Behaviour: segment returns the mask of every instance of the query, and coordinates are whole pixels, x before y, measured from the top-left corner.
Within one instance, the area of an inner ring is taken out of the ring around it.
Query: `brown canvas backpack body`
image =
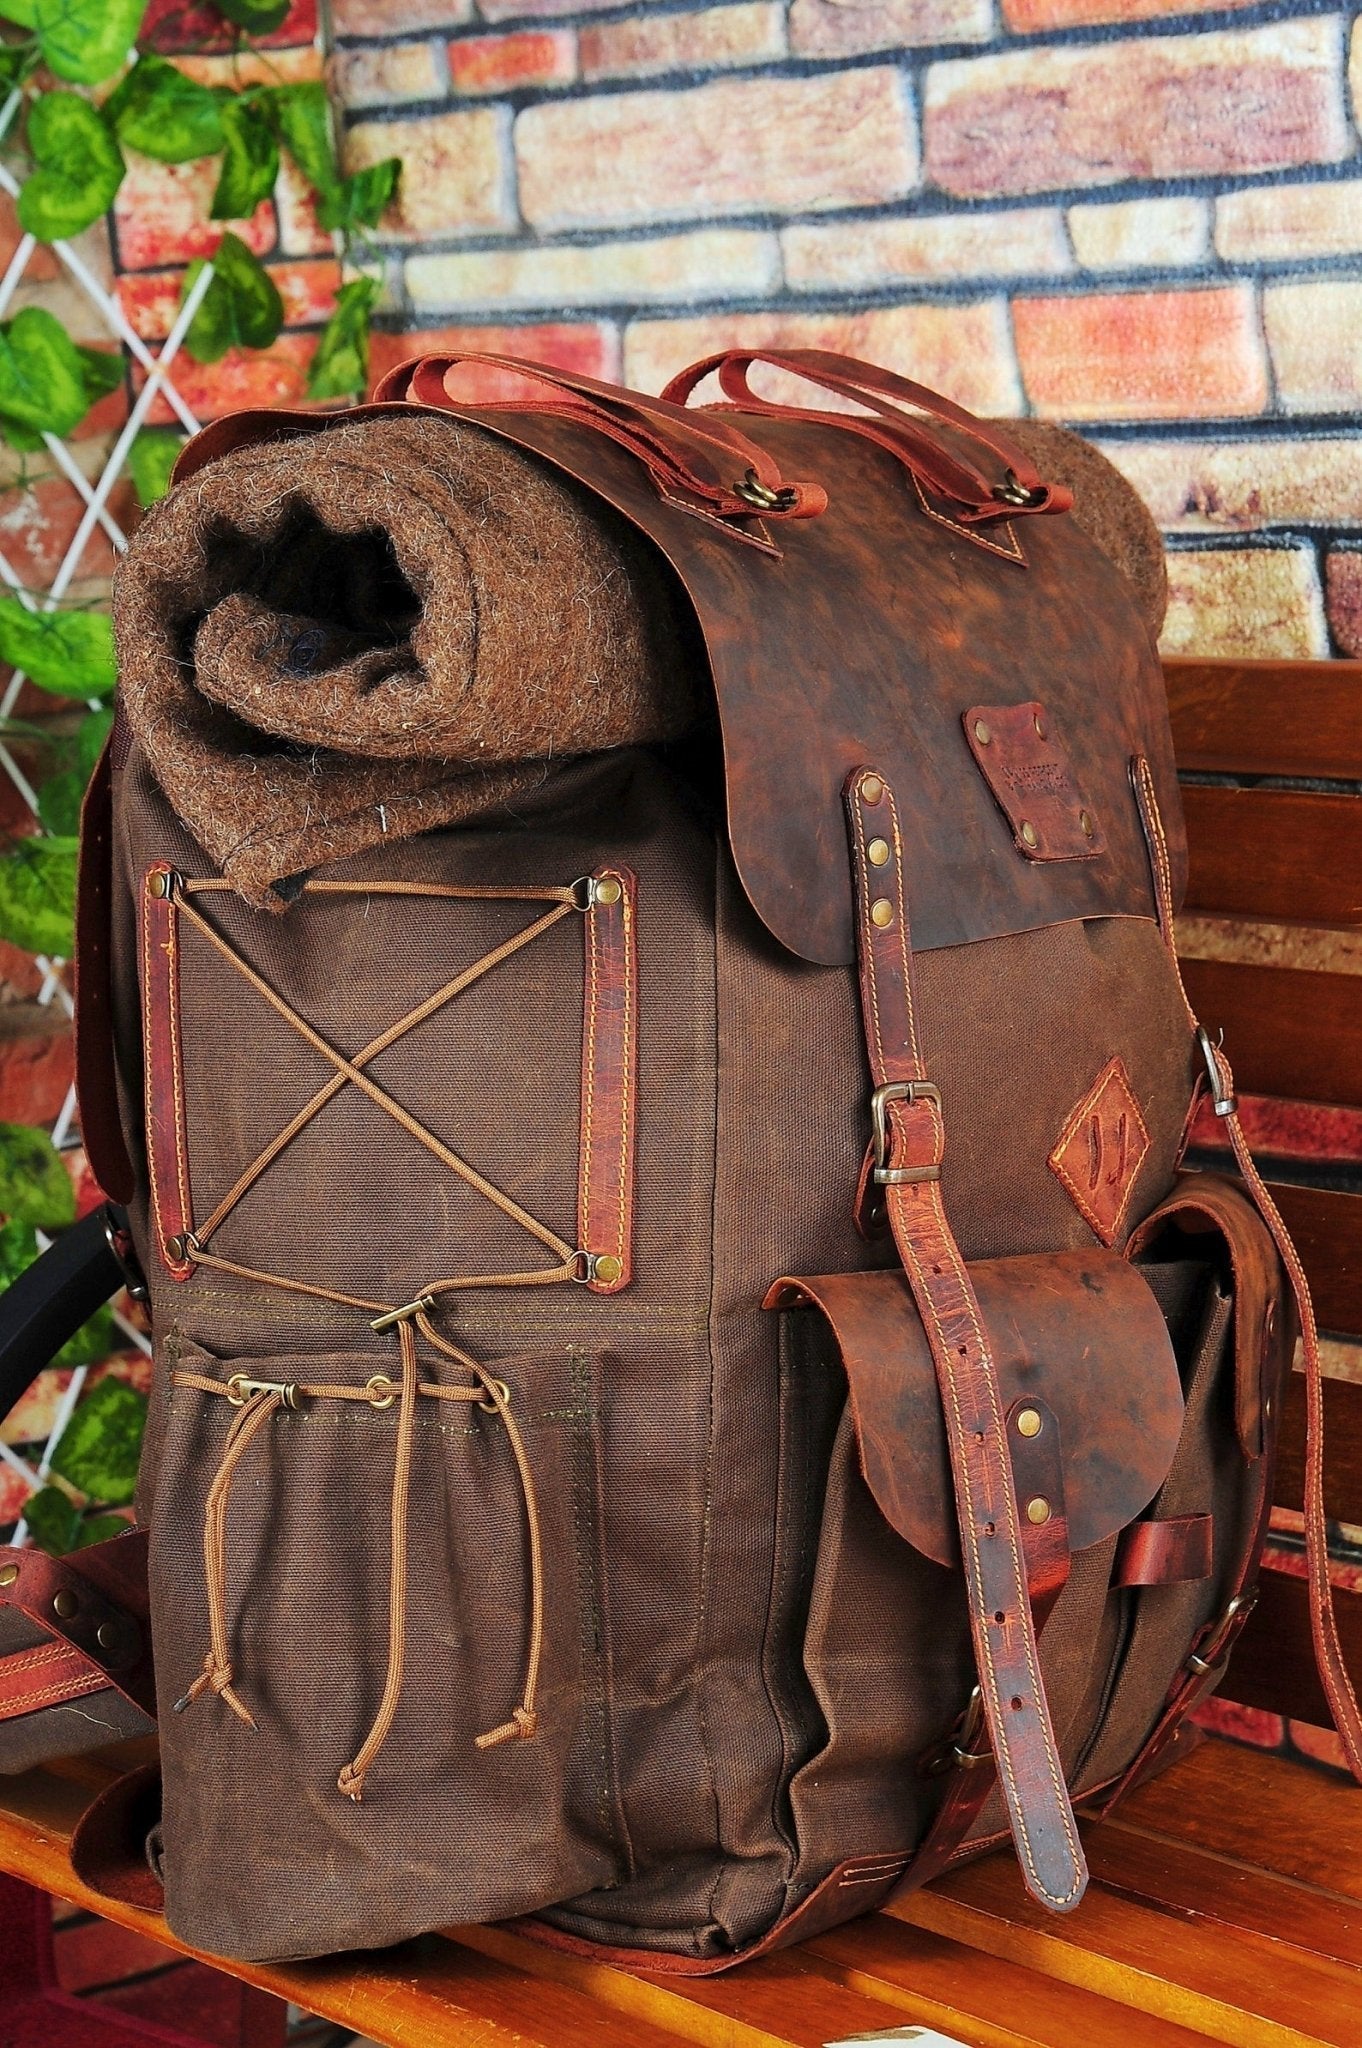
[[[86,823],[80,1054],[86,1139],[104,1186],[128,1202],[153,1304],[157,1372],[143,1476],[165,1789],[163,1868],[171,1926],[202,1948],[254,1959],[387,1943],[442,1924],[532,1915],[545,1939],[646,1953],[649,1966],[704,1971],[851,1916],[1010,1833],[1035,1896],[1065,1910],[1085,1882],[1072,1806],[1103,1804],[1166,1753],[1246,1618],[1269,1502],[1276,1401],[1296,1331],[1266,1192],[1179,1170],[1194,1109],[1209,1090],[1238,1141],[1228,1069],[1187,1010],[1171,943],[1185,854],[1163,689],[1149,629],[1123,576],[1021,454],[950,406],[867,367],[809,355],[784,361],[863,409],[803,416],[752,396],[743,357],[722,365],[730,410],[687,411],[698,370],[661,402],[562,378],[508,408],[458,402],[456,361],[411,366],[360,416],[227,420],[190,446],[175,493],[135,542],[118,597],[124,707]],[[452,561],[472,594],[440,630],[477,631],[454,712],[423,695],[422,643]],[[507,733],[569,638],[600,633],[582,673],[546,693],[547,728]],[[426,462],[473,476],[449,536]],[[563,562],[588,530],[604,568]],[[302,486],[325,463],[335,512]],[[406,564],[420,522],[431,568]]]

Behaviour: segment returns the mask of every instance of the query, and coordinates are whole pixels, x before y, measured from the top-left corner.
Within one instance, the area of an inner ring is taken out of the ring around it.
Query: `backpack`
[[[1319,1355],[1300,1264],[1241,1140],[1228,1064],[1189,1010],[1172,944],[1186,858],[1162,677],[1135,591],[1022,444],[884,369],[801,350],[709,358],[654,398],[499,358],[474,363],[516,394],[458,396],[467,358],[424,358],[347,415],[242,414],[201,432],[118,572],[119,717],[85,815],[77,1029],[83,1132],[101,1186],[125,1204],[149,1285],[157,1364],[141,1478],[165,1793],[159,1858],[172,1930],[197,1948],[254,1960],[389,1944],[444,1924],[522,1918],[542,1941],[700,1974],[835,1925],[1010,1837],[1031,1894],[1058,1912],[1077,1905],[1087,1877],[1073,1810],[1102,1810],[1171,1756],[1247,1618],[1269,1510],[1277,1407],[1300,1316],[1313,1406]],[[1181,1163],[1202,1104],[1225,1121],[1244,1186]],[[1349,1753],[1361,1735],[1322,1591],[1316,1635]],[[753,389],[758,360],[786,376],[781,399]],[[1328,1585],[1317,1497],[1311,1569]],[[712,371],[726,403],[687,404]]]

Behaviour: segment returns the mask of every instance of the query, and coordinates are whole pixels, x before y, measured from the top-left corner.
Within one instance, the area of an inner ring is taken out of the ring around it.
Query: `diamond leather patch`
[[[1151,1143],[1121,1057],[1113,1057],[1071,1114],[1047,1161],[1101,1242],[1111,1247],[1120,1233],[1131,1190]]]

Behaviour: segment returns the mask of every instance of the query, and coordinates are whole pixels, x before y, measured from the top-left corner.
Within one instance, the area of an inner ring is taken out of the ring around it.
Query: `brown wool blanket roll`
[[[119,568],[113,595],[122,695],[130,727],[179,816],[241,894],[262,907],[283,908],[275,883],[384,841],[460,821],[533,790],[560,758],[679,735],[695,716],[693,634],[681,596],[656,551],[608,508],[494,435],[452,420],[416,414],[375,418],[237,449],[194,474],[149,513]]]
[[[679,736],[696,719],[698,659],[689,607],[656,550],[605,505],[493,434],[452,419],[417,412],[369,418],[240,447],[199,469],[147,515],[117,573],[114,598],[122,697],[130,727],[178,815],[240,894],[261,907],[283,909],[287,878],[383,842],[467,819],[529,794],[561,759]],[[1042,423],[999,422],[1043,469],[1075,489],[1074,516],[1129,576],[1153,632],[1161,623],[1166,587],[1161,540],[1138,496],[1108,461],[1078,437]]]

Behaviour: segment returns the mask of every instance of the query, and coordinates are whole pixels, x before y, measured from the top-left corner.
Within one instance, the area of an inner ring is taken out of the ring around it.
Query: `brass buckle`
[[[929,1775],[938,1775],[955,1768],[970,1770],[990,1764],[993,1760],[991,1748],[977,1750],[972,1747],[985,1723],[981,1687],[976,1683],[953,1736],[948,1737],[938,1750],[930,1754],[924,1766]]]
[[[1213,1044],[1204,1026],[1198,1023],[1196,1027],[1196,1040],[1205,1062],[1215,1114],[1223,1120],[1237,1112],[1237,1098],[1234,1093],[1226,1091],[1219,1063],[1215,1056],[1221,1041]]]
[[[244,1406],[249,1399],[258,1394],[273,1394],[278,1396],[283,1407],[297,1413],[301,1406],[299,1383],[254,1379],[239,1373],[231,1376],[227,1383],[227,1397],[232,1406]]]
[[[797,501],[797,493],[791,486],[773,490],[761,482],[753,469],[749,468],[744,477],[732,486],[734,493],[756,509],[764,511],[785,511],[791,509]]]
[[[1215,1625],[1201,1652],[1188,1655],[1187,1668],[1199,1677],[1213,1675],[1223,1663],[1227,1653],[1229,1639],[1247,1619],[1257,1602],[1258,1592],[1255,1587],[1232,1599]]]
[[[871,1095],[872,1142],[874,1166],[873,1179],[876,1184],[900,1185],[940,1180],[940,1166],[913,1168],[891,1168],[888,1164],[889,1147],[888,1104],[896,1100],[927,1101],[940,1113],[942,1107],[940,1091],[928,1080],[909,1080],[880,1085]]]

